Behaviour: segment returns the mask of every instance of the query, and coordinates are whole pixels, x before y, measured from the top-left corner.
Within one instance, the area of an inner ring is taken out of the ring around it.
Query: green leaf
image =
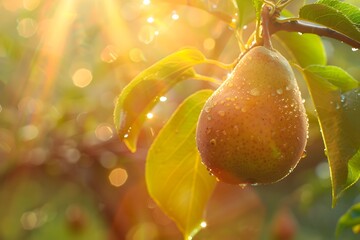
[[[304,34],[300,35],[297,33],[282,31],[275,33],[276,39],[282,44],[293,59],[295,61],[302,67],[306,67],[306,66],[315,64],[326,65],[326,54],[325,49],[320,37],[316,35],[312,34]],[[283,10],[282,15],[286,17],[292,17],[292,14],[288,10]]]
[[[359,28],[360,28],[360,9],[357,7],[348,3],[343,2],[338,0],[320,0],[316,3],[321,4],[323,4],[338,10],[339,11],[344,15],[353,23]]]
[[[192,66],[206,62],[206,60],[203,54],[199,51],[195,49],[183,49],[164,58],[148,68],[135,77],[121,92],[116,103],[114,113],[114,120],[120,139],[124,141],[127,146],[132,152],[136,152],[136,145],[139,133],[143,124],[146,119],[146,115],[158,102],[160,97],[170,89],[177,83],[183,80],[197,76]]]
[[[320,66],[316,65],[305,68],[304,72],[312,99],[316,108],[325,146],[331,172],[332,187],[333,207],[343,191],[344,191],[358,181],[360,176],[360,127],[359,123],[360,115],[360,84],[347,73],[338,67],[330,66]]]
[[[321,65],[311,65],[306,68],[306,70],[325,79],[330,83],[341,89],[342,93],[353,89],[359,86],[359,82],[356,80],[349,74],[342,69],[336,66],[332,66],[328,65],[327,66]]]
[[[255,15],[253,0],[234,0],[236,3],[238,11],[238,18],[237,27],[241,28],[245,25],[252,21],[256,18],[256,13]]]
[[[360,225],[360,203],[358,203],[354,205],[339,219],[336,229],[336,236],[338,237],[348,228],[352,228],[355,233],[356,230]],[[358,232],[358,231],[356,232],[357,234]]]
[[[334,7],[331,7],[323,4],[319,4],[315,3],[316,4],[309,4],[304,6],[300,9],[299,16],[302,18],[315,23],[320,24],[337,31],[357,41],[360,41],[360,32],[359,28],[357,28],[356,24],[351,21],[345,14]]]
[[[176,222],[180,230],[183,232],[185,239],[189,239],[193,236],[200,230],[203,219],[205,206],[215,186],[216,180],[209,173],[206,168],[201,162],[200,156],[198,152],[195,140],[195,134],[198,117],[203,106],[208,97],[212,94],[212,90],[202,90],[190,96],[180,105],[171,118],[159,133],[152,145],[147,156],[146,167],[146,180],[149,193],[165,213]]]
[[[282,31],[276,33],[277,40],[279,40],[286,49],[291,56],[301,67],[305,67],[314,64],[326,64],[326,56],[325,49],[319,36],[311,34],[307,34],[299,35],[298,33],[294,33]]]

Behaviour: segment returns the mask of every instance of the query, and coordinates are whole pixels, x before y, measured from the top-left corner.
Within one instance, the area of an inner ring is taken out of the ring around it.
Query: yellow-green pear
[[[203,162],[212,174],[222,181],[234,184],[264,184],[276,182],[287,176],[296,166],[303,155],[307,139],[308,125],[306,114],[299,89],[293,72],[287,60],[278,51],[262,46],[257,46],[248,51],[241,59],[230,75],[205,103],[198,121],[196,137],[197,145]]]

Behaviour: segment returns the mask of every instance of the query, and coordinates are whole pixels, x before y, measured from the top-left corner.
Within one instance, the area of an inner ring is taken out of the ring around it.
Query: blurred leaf
[[[339,219],[336,229],[336,236],[338,237],[348,228],[352,228],[355,233],[359,233],[354,231],[360,226],[360,203],[358,203],[354,205]]]
[[[116,103],[114,113],[114,120],[120,139],[124,140],[127,146],[132,152],[136,152],[136,143],[141,127],[146,119],[146,115],[158,102],[160,97],[170,89],[177,83],[183,80],[191,78],[196,75],[193,66],[205,62],[206,60],[203,54],[199,51],[195,49],[183,49],[164,58],[148,68],[135,77],[121,92]]]
[[[304,34],[300,35],[297,33],[281,31],[276,33],[277,38],[286,48],[294,59],[301,67],[305,67],[309,65],[315,64],[319,64],[323,65],[326,64],[326,56],[325,49],[322,42],[320,37],[316,35],[312,34]],[[293,15],[289,12],[285,10],[281,13],[286,17],[290,17]]]
[[[360,128],[359,124],[360,114],[360,93],[359,82],[354,79],[342,69],[332,66],[316,66],[305,67],[304,72],[315,107],[316,108],[325,146],[330,168],[332,184],[333,206],[335,205],[342,192],[357,182],[360,176]]]
[[[147,158],[146,167],[146,179],[148,190],[151,196],[166,214],[176,222],[179,228],[183,233],[186,239],[193,236],[200,230],[203,219],[205,206],[215,186],[216,180],[211,176],[202,163],[196,146],[195,137],[196,128],[198,117],[203,106],[208,97],[212,94],[212,90],[202,90],[190,96],[183,102],[160,132],[150,148]]]
[[[360,31],[353,22],[349,19],[347,15],[337,9],[337,8],[322,4],[309,4],[304,6],[300,9],[299,16],[304,19],[320,24],[337,31],[345,35],[358,41],[360,41]],[[354,14],[358,14],[356,11]]]
[[[254,7],[253,0],[235,0],[237,6],[238,12],[238,27],[241,28],[245,25],[252,21],[256,18],[256,15]]]

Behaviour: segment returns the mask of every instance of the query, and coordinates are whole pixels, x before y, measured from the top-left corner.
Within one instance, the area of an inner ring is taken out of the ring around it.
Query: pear
[[[308,130],[308,124],[305,110],[297,83],[291,67],[286,59],[278,51],[262,46],[258,46],[249,50],[240,60],[230,75],[210,97],[205,104],[202,110],[197,124],[196,137],[197,146],[203,162],[209,170],[218,180],[233,184],[264,184],[276,182],[287,176],[296,166],[302,157],[306,145]]]

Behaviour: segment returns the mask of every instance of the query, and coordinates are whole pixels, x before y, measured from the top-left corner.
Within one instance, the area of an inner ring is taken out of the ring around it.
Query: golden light
[[[103,1],[98,1],[100,5],[101,19],[100,23],[104,35],[110,44],[115,48],[116,52],[127,52],[131,47],[131,39],[129,30],[129,26],[123,17],[131,18],[138,10],[136,9],[134,4],[130,1],[120,7],[119,5],[119,1],[115,0],[101,0]],[[123,11],[122,8],[125,8],[126,11]],[[122,16],[118,14],[122,12]]]
[[[200,225],[202,228],[206,228],[207,227],[207,223],[204,221],[203,222],[202,221]]]
[[[166,102],[167,101],[167,97],[165,96],[161,96],[159,100],[162,102]]]
[[[153,113],[147,113],[147,115],[146,115],[148,119],[152,119],[154,117]]]
[[[179,14],[178,16],[177,12],[174,11],[172,14],[172,16],[171,16],[173,20],[178,20],[179,18]]]
[[[128,175],[126,170],[121,168],[115,168],[110,172],[109,177],[108,177],[111,184],[112,185],[116,187],[119,187],[125,184],[126,180],[127,182]]]
[[[151,16],[147,18],[147,22],[150,23],[154,23],[155,20],[154,17]]]
[[[151,3],[151,1],[149,0],[143,0],[143,4],[146,5],[150,5]]]
[[[73,83],[74,85],[78,87],[83,88],[87,86],[91,83],[93,77],[91,71],[85,68],[80,68],[74,73],[72,77]]]

